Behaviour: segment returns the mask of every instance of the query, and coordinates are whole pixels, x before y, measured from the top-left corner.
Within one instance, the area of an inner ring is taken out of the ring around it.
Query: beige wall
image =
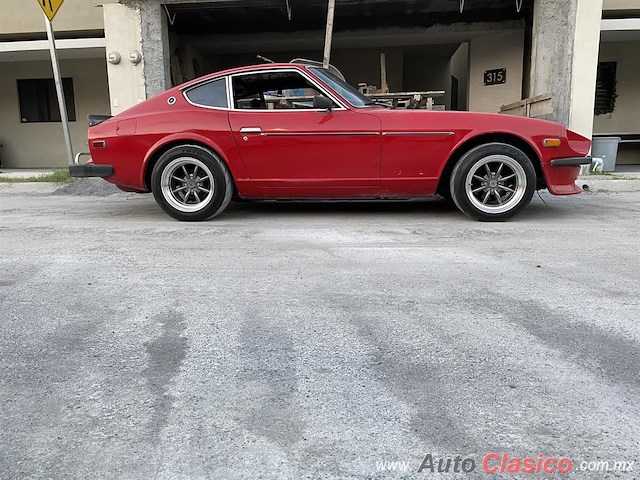
[[[17,79],[52,78],[51,66],[48,61],[41,62],[7,62],[0,64],[3,73],[0,77],[0,143],[4,145],[0,152],[0,157],[5,168],[65,167],[67,163],[61,123],[21,123],[17,85]],[[105,63],[103,58],[61,61],[62,77],[73,77],[76,112],[76,122],[71,123],[72,142],[75,152],[87,151],[87,126],[86,115],[91,114],[109,114],[109,98]]]
[[[0,15],[0,35],[8,35],[17,36],[41,33],[45,32],[43,13],[35,0],[0,0],[2,11]],[[80,31],[94,31],[103,29],[103,21],[102,8],[95,6],[99,3],[111,3],[117,0],[65,0],[54,20],[53,24],[55,32]]]
[[[598,55],[600,41],[598,36],[593,34],[600,29],[602,14],[602,0],[591,0],[577,2],[576,20],[571,75],[571,88],[570,119],[568,127],[572,130],[588,138],[592,136],[593,118],[594,111]]]
[[[594,116],[594,133],[640,133],[640,116],[639,112],[640,102],[640,61],[638,61],[638,53],[640,49],[640,42],[605,42],[601,44],[599,62],[617,62],[617,96],[614,111],[609,114]]]
[[[637,53],[640,48],[640,42],[605,42],[601,44],[599,62],[613,61],[617,62],[617,96],[614,111],[609,114],[594,116],[593,133],[610,133],[614,134],[625,133],[640,133],[640,117],[638,113],[640,102],[640,66]],[[640,147],[633,144],[621,145],[618,154],[618,164],[640,164]]]
[[[502,105],[522,100],[522,91],[524,44],[524,30],[515,30],[508,32],[474,38],[470,41],[469,53],[470,61],[468,105],[470,111],[489,112],[498,113]],[[500,68],[507,68],[507,83],[500,85],[484,86],[484,71]]]
[[[637,0],[604,0],[603,10],[607,11],[608,10],[640,10],[640,2]]]
[[[144,74],[144,60],[135,66],[130,60],[130,54],[135,51],[142,52],[141,18],[139,9],[120,4],[109,4],[104,6],[106,53],[119,53],[121,58],[120,63],[116,64],[107,63],[109,90],[111,94],[111,113],[115,115],[147,99]]]

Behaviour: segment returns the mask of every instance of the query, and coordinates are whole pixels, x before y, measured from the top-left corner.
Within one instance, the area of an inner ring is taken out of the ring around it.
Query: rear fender
[[[219,156],[225,164],[231,173],[234,179],[243,179],[247,178],[246,170],[235,149],[230,152],[214,142],[209,138],[194,132],[183,132],[163,137],[151,147],[144,158],[143,165],[141,172],[140,184],[149,187],[147,180],[150,173],[148,169],[153,168],[153,164],[164,151],[181,144],[196,144],[208,148]]]

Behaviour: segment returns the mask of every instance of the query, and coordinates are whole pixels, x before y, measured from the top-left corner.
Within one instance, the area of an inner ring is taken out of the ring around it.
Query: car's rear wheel
[[[534,193],[536,184],[536,174],[534,166],[526,154],[514,146],[500,143],[491,143],[474,148],[465,154],[455,166],[450,179],[450,191],[454,202],[461,211],[471,217],[483,221],[504,221],[514,216],[529,204]]]
[[[182,145],[170,149],[161,156],[155,166],[152,173],[152,190],[157,203],[167,214],[181,221],[200,221],[217,216],[226,208],[231,200],[233,192],[232,178],[224,162],[214,153],[203,147],[195,145]]]

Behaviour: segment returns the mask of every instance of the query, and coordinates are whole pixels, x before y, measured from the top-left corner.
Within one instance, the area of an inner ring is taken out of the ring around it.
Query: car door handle
[[[243,134],[261,134],[263,130],[259,127],[244,127],[240,129],[240,133]]]

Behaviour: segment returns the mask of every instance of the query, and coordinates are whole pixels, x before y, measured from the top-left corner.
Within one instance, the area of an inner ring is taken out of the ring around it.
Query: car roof
[[[212,73],[190,81],[176,87],[178,89],[182,90],[192,86],[215,78],[248,72],[257,71],[277,69],[291,69],[306,70],[309,65],[296,63],[264,63],[262,64],[258,64],[233,68]]]

